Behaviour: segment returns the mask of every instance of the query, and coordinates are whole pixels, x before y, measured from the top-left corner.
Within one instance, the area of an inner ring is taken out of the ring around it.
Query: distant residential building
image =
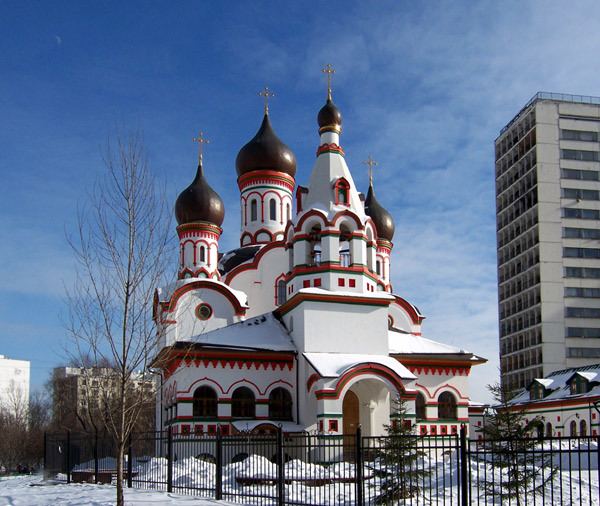
[[[68,428],[75,430],[88,430],[96,427],[100,429],[103,425],[103,418],[108,410],[115,409],[118,384],[118,377],[110,367],[58,367],[53,370],[53,423],[59,427]],[[147,419],[148,428],[154,426],[155,412],[156,376],[138,372],[133,374],[130,387],[144,394],[141,398],[145,405],[142,418]]]
[[[536,378],[527,386],[526,390],[512,400],[511,404],[523,404],[527,406],[526,411],[531,420],[538,415],[541,420],[538,430],[539,435],[562,437],[596,435],[600,432],[600,364],[575,368],[571,368],[552,372],[544,378]]]
[[[30,362],[25,360],[17,360],[5,357],[4,355],[0,355],[0,407],[13,411],[16,409],[22,409],[27,410],[29,403],[30,377]]]
[[[524,389],[536,378],[543,378],[554,371],[593,364],[600,360],[600,98],[558,94],[537,93],[502,130],[495,142],[495,156],[500,351],[502,384],[518,389]]]

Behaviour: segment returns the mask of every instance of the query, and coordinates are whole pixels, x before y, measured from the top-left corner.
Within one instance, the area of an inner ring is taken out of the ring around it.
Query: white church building
[[[274,134],[267,108],[259,131],[239,152],[236,162],[241,221],[240,248],[224,253],[218,249],[225,209],[222,200],[206,181],[201,158],[194,181],[178,197],[175,208],[180,243],[178,281],[156,291],[154,312],[159,331],[159,350],[152,364],[162,371],[163,381],[158,396],[157,425],[181,436],[220,432],[225,435],[242,431],[273,432],[280,424],[285,432],[316,431],[333,435],[353,434],[360,423],[364,435],[381,435],[394,416],[394,400],[400,396],[407,401],[411,420],[420,434],[452,434],[468,421],[469,392],[468,378],[471,367],[486,361],[467,351],[422,337],[423,316],[417,307],[392,291],[390,257],[395,229],[393,218],[377,201],[371,180],[366,196],[356,188],[340,142],[342,116],[328,92],[327,102],[318,113],[318,142],[315,163],[307,186],[296,185],[296,160],[293,152]]]

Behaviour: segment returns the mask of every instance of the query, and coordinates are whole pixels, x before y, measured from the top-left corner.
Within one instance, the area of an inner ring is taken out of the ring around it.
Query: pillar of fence
[[[467,430],[463,424],[460,430],[460,488],[461,506],[468,506],[469,502],[468,477],[467,447]]]
[[[172,433],[172,429],[173,428],[169,427],[167,433],[167,492],[171,493],[172,491],[173,464]]]
[[[284,506],[285,502],[285,472],[284,467],[285,461],[284,457],[283,440],[283,433],[282,428],[283,427],[279,426],[277,432],[277,465],[278,469],[277,492],[278,506]]]
[[[128,458],[127,467],[127,487],[132,488],[133,457],[133,448],[132,433],[130,432],[128,439],[128,451],[127,460]]]
[[[95,433],[95,435],[93,451],[94,459],[94,481],[97,485],[99,482],[99,468],[98,445],[98,432],[96,428]]]
[[[71,441],[71,433],[69,429],[67,432],[66,465],[67,484],[71,484],[71,467],[70,463]]]
[[[360,425],[359,425],[356,432],[355,441],[355,489],[356,505],[361,506],[364,504],[363,495],[363,463],[362,440],[362,430]]]
[[[222,470],[223,466],[222,449],[222,443],[221,428],[219,424],[217,427],[215,455],[215,500],[222,500]]]

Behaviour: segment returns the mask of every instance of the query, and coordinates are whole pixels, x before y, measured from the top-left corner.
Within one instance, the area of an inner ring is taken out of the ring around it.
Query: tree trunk
[[[117,476],[116,484],[117,492],[117,506],[124,506],[124,488],[123,469],[124,449],[124,445],[123,441],[119,441],[118,445],[117,458],[117,470],[116,468]]]

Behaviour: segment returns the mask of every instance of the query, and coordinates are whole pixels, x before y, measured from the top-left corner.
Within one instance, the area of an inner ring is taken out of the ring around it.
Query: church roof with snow
[[[208,332],[190,336],[189,341],[195,344],[214,347],[250,350],[279,351],[295,352],[296,348],[286,329],[280,321],[276,319],[272,313],[268,313]]]

